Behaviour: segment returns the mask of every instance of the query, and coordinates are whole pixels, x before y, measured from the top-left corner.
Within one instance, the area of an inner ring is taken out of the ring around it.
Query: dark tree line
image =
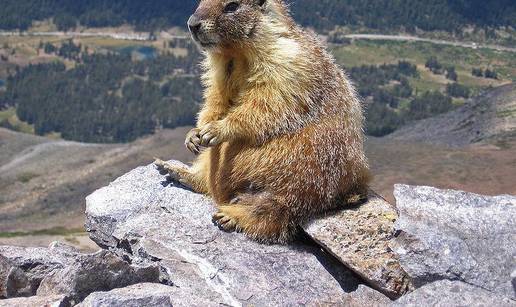
[[[510,25],[516,28],[516,2],[512,0],[439,0],[432,1],[421,0],[297,0],[291,1],[291,8],[296,19],[303,24],[319,29],[331,29],[336,25],[356,25],[379,29],[398,29],[402,27],[408,30],[416,29],[454,31],[466,25],[475,25],[481,27],[489,26],[493,27]],[[125,23],[134,25],[141,30],[151,30],[172,26],[184,26],[186,21],[197,5],[197,0],[174,1],[170,0],[137,1],[131,0],[90,0],[86,1],[66,0],[0,0],[0,29],[27,29],[34,20],[41,20],[52,17],[60,30],[72,29],[78,24],[90,27],[118,26]]]
[[[376,29],[398,29],[402,27],[410,31],[419,28],[425,30],[437,30],[452,31],[457,30],[466,25],[475,25],[481,27],[491,26],[493,27],[509,25],[514,27],[516,23],[516,2],[512,0],[436,0],[432,1],[422,0],[298,0],[293,2],[293,9],[296,19],[306,25],[321,29],[331,29],[336,25],[365,26]]]
[[[160,56],[154,59],[132,62],[130,55],[114,54],[83,55],[75,68],[69,70],[60,62],[28,66],[7,79],[7,89],[2,100],[15,105],[18,117],[22,120],[34,125],[37,134],[45,134],[51,132],[58,132],[66,139],[88,142],[126,142],[154,132],[157,128],[172,128],[194,123],[199,104],[202,99],[202,90],[196,64],[198,55],[193,47],[188,57]]]
[[[59,29],[64,30],[73,28],[78,24],[90,27],[118,26],[126,23],[134,25],[141,30],[149,30],[169,26],[185,25],[188,15],[192,13],[197,4],[196,0],[178,1],[162,0],[144,1],[122,0],[90,0],[86,1],[64,0],[0,0],[0,29],[19,29],[24,30],[28,28],[34,20],[42,20],[48,18],[53,18]]]

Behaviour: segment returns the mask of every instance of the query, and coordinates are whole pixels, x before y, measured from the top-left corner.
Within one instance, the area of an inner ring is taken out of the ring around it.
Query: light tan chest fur
[[[221,100],[217,103],[221,103],[228,113],[233,108],[241,104],[242,102],[240,98],[245,92],[249,86],[248,80],[250,75],[249,66],[245,60],[237,57],[228,57],[230,58],[220,57],[222,58],[213,59],[211,78],[211,88],[218,93]]]

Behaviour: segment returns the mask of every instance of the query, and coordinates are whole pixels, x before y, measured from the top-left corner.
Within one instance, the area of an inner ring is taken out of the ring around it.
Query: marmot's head
[[[285,28],[284,25],[292,23],[291,19],[288,15],[286,7],[281,0],[201,0],[198,8],[188,21],[188,26],[193,38],[203,49],[210,50],[215,50],[219,48],[232,47],[238,44],[246,44],[252,42],[259,36],[263,35],[265,24],[275,24],[274,28]],[[283,27],[278,26],[281,23]]]

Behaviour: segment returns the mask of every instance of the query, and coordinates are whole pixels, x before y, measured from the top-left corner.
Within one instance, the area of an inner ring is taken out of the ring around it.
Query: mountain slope
[[[81,224],[85,196],[129,170],[141,165],[151,163],[153,156],[168,158],[173,157],[187,161],[193,158],[182,145],[187,128],[162,131],[152,137],[144,138],[129,144],[116,144],[110,145],[90,144],[53,140],[15,132],[0,128],[0,232],[28,231],[61,227],[74,228]]]
[[[400,140],[408,142],[423,142],[435,144],[442,144],[452,146],[463,146],[475,143],[502,143],[508,140],[516,138],[516,84],[512,83],[486,92],[479,96],[470,100],[463,106],[455,110],[445,114],[415,122],[405,126],[386,137],[392,140]]]

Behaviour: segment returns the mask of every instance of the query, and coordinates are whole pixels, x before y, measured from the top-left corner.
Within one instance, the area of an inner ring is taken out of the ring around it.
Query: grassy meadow
[[[351,44],[342,46],[331,46],[331,50],[339,64],[347,68],[363,65],[375,65],[396,63],[401,60],[405,60],[417,65],[420,73],[420,78],[410,78],[411,85],[419,92],[430,90],[443,90],[450,81],[443,75],[436,75],[425,68],[425,63],[428,58],[435,57],[444,66],[454,66],[458,75],[458,82],[473,88],[474,92],[489,86],[496,87],[516,80],[516,54],[509,52],[486,49],[476,49],[452,46],[441,45],[423,42],[405,42],[383,41],[355,40]],[[475,77],[470,73],[473,68],[494,69],[498,74],[498,80]]]

